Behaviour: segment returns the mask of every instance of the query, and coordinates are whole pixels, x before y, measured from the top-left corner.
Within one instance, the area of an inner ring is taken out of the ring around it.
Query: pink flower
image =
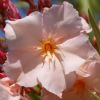
[[[91,96],[91,93],[95,93],[99,95],[100,93],[100,70],[99,66],[100,68],[100,62],[97,61],[99,60],[90,60],[90,61],[86,63],[82,66],[75,72],[78,74],[74,74],[74,77],[73,78],[69,77],[67,80],[68,84],[68,87],[71,83],[72,84],[69,91],[65,91],[64,90],[63,95],[61,100],[95,100],[95,98],[92,94]],[[43,90],[44,94],[42,98],[42,100],[60,100],[60,98],[59,98],[53,94],[48,92],[48,91]]]
[[[4,66],[8,66],[3,68],[4,69],[8,76],[17,81],[17,83],[23,86],[30,87],[34,86],[40,83],[41,83],[44,88],[60,97],[62,93],[66,87],[65,75],[66,75],[76,70],[87,61],[87,59],[91,57],[92,58],[96,55],[98,55],[96,51],[91,45],[89,42],[87,33],[86,35],[85,33],[90,29],[86,22],[82,20],[79,16],[77,11],[74,9],[72,5],[66,2],[65,2],[61,5],[54,5],[49,9],[50,8],[45,8],[43,12],[44,13],[36,12],[35,12],[26,17],[25,18],[14,21],[7,21],[7,24],[4,30],[5,30],[5,34],[7,39],[9,51],[8,52],[8,57],[7,61]],[[84,26],[82,22],[84,22]]]
[[[15,81],[10,79],[7,77],[3,78],[0,80],[0,92],[1,96],[0,100],[30,100],[30,97],[28,95],[29,92],[31,92],[31,89],[22,87],[17,84],[16,83]]]
[[[14,81],[13,81],[6,77],[6,78],[1,79],[0,82],[0,100],[19,100],[20,97],[18,96],[13,96],[10,94],[13,94],[10,90],[9,84],[10,85],[14,83]]]

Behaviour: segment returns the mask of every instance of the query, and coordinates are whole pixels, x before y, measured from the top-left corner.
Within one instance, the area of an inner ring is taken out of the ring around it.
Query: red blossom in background
[[[21,18],[21,17],[17,8],[11,1],[12,0],[0,0],[0,27],[3,28],[5,27],[5,20],[8,19],[13,20]]]
[[[29,8],[27,12],[27,16],[28,15],[34,11],[41,11],[39,12],[43,11],[43,8],[46,7],[50,8],[52,4],[52,1],[51,3],[52,0],[38,0],[38,4],[37,6],[34,2],[34,0],[18,0],[20,1],[24,1],[28,3],[29,4]]]
[[[1,65],[4,64],[7,58],[6,55],[6,53],[1,50],[0,51],[0,79],[6,77],[6,75],[3,70]]]
[[[52,4],[51,0],[38,0],[38,7],[39,11],[42,11],[44,7],[46,7],[50,8]]]
[[[28,16],[31,12],[39,10],[38,9],[36,5],[35,6],[34,0],[21,0],[19,1],[24,1],[28,3],[29,4],[29,8],[27,12],[27,14]]]
[[[5,54],[4,52],[0,50],[0,64],[4,64],[7,58],[6,56],[6,52]]]
[[[0,79],[3,78],[7,77],[5,73],[0,73]]]
[[[9,0],[8,8],[7,11],[8,19],[13,20],[18,19],[22,18],[21,17],[17,8],[15,5],[16,4],[14,4]]]

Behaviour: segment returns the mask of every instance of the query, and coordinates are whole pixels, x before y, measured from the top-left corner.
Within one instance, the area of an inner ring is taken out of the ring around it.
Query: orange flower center
[[[50,38],[49,38],[45,40],[43,40],[41,41],[39,47],[40,51],[41,49],[41,54],[44,56],[48,56],[54,54],[56,49],[57,49],[57,48],[56,44],[54,40]]]
[[[50,53],[54,53],[54,49],[55,49],[53,44],[49,41],[48,41],[43,44],[43,48],[42,48],[45,53],[50,52]]]

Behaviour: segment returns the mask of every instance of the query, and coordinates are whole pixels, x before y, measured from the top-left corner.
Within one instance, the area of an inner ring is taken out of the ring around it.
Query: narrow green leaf
[[[91,9],[90,4],[91,1],[87,0],[76,0],[77,6],[77,8],[80,14],[82,13],[86,15],[88,15],[88,9]]]
[[[89,16],[89,20],[93,30],[95,36],[97,41],[97,45],[100,53],[100,31],[95,20],[95,18],[90,10],[88,10]]]

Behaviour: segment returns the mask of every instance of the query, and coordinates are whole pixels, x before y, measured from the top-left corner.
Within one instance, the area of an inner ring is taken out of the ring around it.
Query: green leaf
[[[91,0],[90,4],[91,2],[91,6],[95,12],[100,12],[100,0]]]
[[[92,1],[86,0],[76,0],[77,6],[77,8],[80,13],[84,13],[84,14],[88,15],[88,9],[92,9],[90,7],[90,2]]]
[[[33,91],[29,93],[29,95],[31,99],[32,100],[41,100],[41,97],[39,93],[41,92],[41,85],[39,84],[36,86],[35,86]]]
[[[99,53],[100,51],[100,31],[95,20],[95,18],[90,10],[88,10],[89,18],[90,23],[92,27],[93,31],[97,41],[98,51]]]
[[[95,92],[91,92],[91,94],[97,99],[95,100],[100,100],[100,98]]]
[[[29,94],[29,95],[31,99],[32,100],[41,100],[41,97],[37,95],[33,92],[32,92],[30,93]]]

